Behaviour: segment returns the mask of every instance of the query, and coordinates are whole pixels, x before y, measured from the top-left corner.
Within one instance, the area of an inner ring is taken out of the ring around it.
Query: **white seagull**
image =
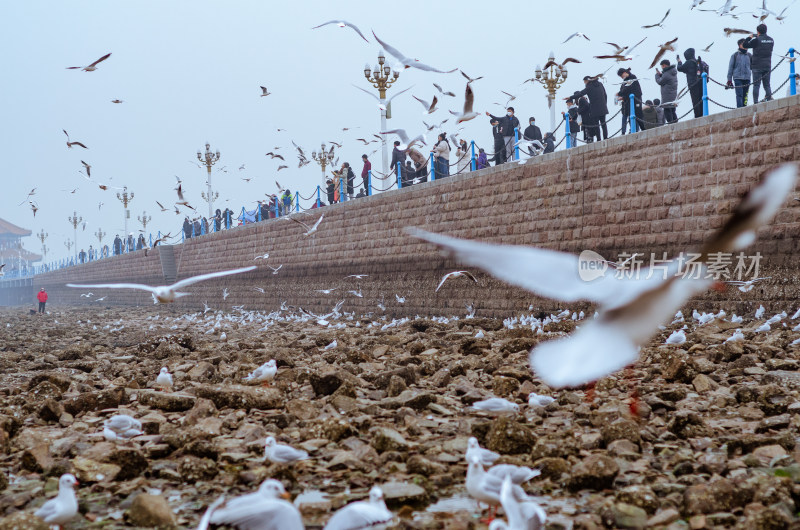
[[[503,398],[492,397],[485,400],[477,401],[473,403],[472,408],[479,410],[493,412],[518,412],[520,406]]]
[[[411,59],[406,57],[395,48],[389,45],[377,37],[373,30],[373,35],[378,43],[401,64],[406,68],[416,68],[421,70],[439,73],[451,73],[456,71],[457,69],[446,71],[438,69],[420,62],[416,59]]]
[[[457,123],[460,123],[471,120],[477,117],[479,113],[473,111],[474,101],[474,93],[469,82],[466,86],[464,104],[462,113],[457,113],[451,110],[450,113],[457,117]]]
[[[383,490],[378,486],[373,486],[369,493],[369,500],[352,502],[339,510],[333,515],[323,528],[323,530],[353,530],[366,528],[383,523],[387,523],[393,519],[393,514],[386,506],[383,496]]]
[[[500,458],[499,454],[491,450],[480,447],[478,440],[474,437],[470,437],[468,441],[467,449],[465,455],[465,459],[469,462],[473,456],[478,457],[482,465],[492,465],[496,460]]]
[[[561,43],[563,44],[576,37],[581,37],[590,42],[590,38],[584,34],[579,32],[576,32],[571,35]]]
[[[413,85],[401,91],[396,93],[391,97],[387,99],[382,100],[377,96],[371,92],[364,89],[355,85],[352,85],[356,88],[366,93],[372,97],[378,102],[378,106],[380,110],[386,110],[388,106],[394,98],[400,95],[413,88]]]
[[[301,460],[305,460],[309,458],[308,453],[302,450],[296,449],[290,446],[278,443],[274,437],[270,436],[266,438],[265,445],[265,459],[275,463],[283,464],[296,462]]]
[[[213,512],[210,517],[210,523],[217,525],[229,525],[244,530],[304,530],[300,513],[292,503],[286,501],[289,497],[282,484],[274,479],[266,479],[256,492],[233,498]]]
[[[485,471],[478,456],[472,456],[469,462],[466,479],[466,488],[469,494],[479,502],[482,502],[492,507],[492,513],[500,503],[500,497],[501,489],[504,477],[499,477]],[[520,498],[526,498],[526,495],[520,486],[514,485],[512,488],[512,493]]]
[[[426,146],[426,138],[424,134],[421,134],[410,140],[408,135],[404,129],[394,129],[387,131],[383,131],[379,134],[386,135],[391,134],[395,134],[400,137],[401,143],[398,147],[400,150],[404,150],[408,149],[416,143],[420,143]]]
[[[47,501],[38,509],[33,514],[40,518],[46,523],[52,526],[60,527],[75,517],[78,512],[78,503],[74,488],[79,483],[74,475],[68,473],[62,475],[59,480],[59,487],[57,496]]]
[[[323,213],[312,226],[310,226],[302,221],[299,220],[292,216],[289,217],[289,219],[302,226],[306,231],[303,236],[308,236],[316,232],[320,223],[323,219],[324,215]]]
[[[477,284],[478,280],[469,271],[465,271],[457,271],[451,272],[445,275],[440,282],[434,292],[438,292],[443,285],[448,279],[455,278],[464,277],[468,278]]]
[[[547,385],[554,387],[577,386],[591,382],[623,368],[636,360],[639,346],[648,340],[659,324],[668,319],[692,296],[706,290],[711,284],[711,280],[686,278],[676,261],[667,274],[641,275],[639,279],[618,279],[612,274],[595,276],[588,281],[579,275],[581,261],[578,256],[543,249],[482,243],[416,231],[414,235],[437,245],[466,264],[482,268],[495,277],[543,296],[566,302],[586,300],[599,304],[598,316],[569,337],[540,344],[531,352],[529,360],[534,371]],[[794,164],[786,164],[771,172],[743,198],[726,224],[701,249],[699,263],[703,263],[716,253],[732,252],[746,247],[755,240],[758,228],[771,220],[795,185],[797,169]]]
[[[209,526],[211,517],[214,512],[225,500],[225,496],[222,495],[208,507],[201,519],[196,530],[207,530]]]
[[[275,359],[268,361],[249,374],[245,379],[245,381],[250,381],[261,382],[263,386],[268,386],[269,384],[274,378],[277,373],[277,367]]]
[[[195,276],[180,281],[168,286],[159,286],[155,287],[141,284],[126,283],[112,284],[90,284],[86,285],[72,284],[67,284],[67,287],[78,288],[92,288],[99,289],[103,288],[122,289],[134,289],[147,291],[151,293],[155,303],[169,303],[173,302],[178,298],[189,295],[190,293],[177,292],[180,289],[199,282],[226,276],[236,274],[247,272],[254,270],[257,266],[250,266],[243,268],[223,271]]]
[[[521,502],[514,497],[512,481],[508,475],[502,482],[500,496],[500,502],[503,508],[509,523],[508,530],[540,530],[544,528],[546,517],[546,512],[535,502],[526,500]]]
[[[423,106],[424,110],[423,114],[430,114],[437,110],[436,104],[438,103],[438,99],[435,95],[431,102],[426,101],[419,98],[413,95],[411,96]]]
[[[156,382],[163,390],[172,390],[173,384],[173,378],[169,371],[167,367],[162,367],[158,376]]]
[[[311,28],[312,29],[316,29],[327,25],[334,24],[338,25],[341,28],[348,27],[352,29],[359,34],[362,39],[369,43],[368,39],[366,38],[356,25],[344,20],[332,20]]]
[[[101,62],[109,58],[112,53],[108,53],[100,58],[89,65],[84,67],[67,67],[67,69],[80,69],[87,72],[95,71],[97,69],[97,65]]]
[[[130,416],[121,414],[115,415],[105,421],[104,424],[103,436],[108,441],[124,440],[127,441],[135,437],[143,434],[141,422]]]

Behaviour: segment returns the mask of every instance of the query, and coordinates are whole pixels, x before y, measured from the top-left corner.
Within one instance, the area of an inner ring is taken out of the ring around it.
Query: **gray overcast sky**
[[[298,170],[290,139],[310,154],[323,141],[344,142],[337,154],[360,174],[360,154],[377,149],[354,140],[380,131],[379,111],[373,99],[350,85],[369,88],[362,74],[365,62],[374,63],[379,49],[369,29],[407,55],[443,69],[459,67],[474,77],[485,76],[474,84],[476,110],[502,114],[503,90],[520,96],[512,103],[524,126],[532,115],[544,131],[550,120],[542,86],[522,83],[553,49],[558,59],[574,56],[584,63],[570,66],[570,77],[560,96],[582,88],[581,77],[599,73],[612,64],[591,57],[611,50],[602,41],[632,44],[647,36],[630,65],[642,81],[646,99],[660,97],[653,71],[646,71],[659,44],[678,36],[677,48],[715,46],[703,57],[711,66],[711,76],[724,82],[729,55],[735,50],[736,35],[726,39],[721,30],[727,26],[755,30],[756,20],[748,14],[738,20],[690,10],[691,0],[664,2],[574,0],[566,4],[527,0],[496,3],[467,0],[457,2],[293,1],[54,1],[27,0],[8,7],[0,21],[0,40],[4,54],[0,137],[5,150],[0,216],[23,227],[50,233],[48,260],[68,254],[62,242],[73,235],[67,219],[75,210],[89,223],[78,235],[79,248],[98,243],[93,234],[100,226],[107,234],[106,243],[123,230],[122,206],[112,190],[104,191],[80,177],[81,159],[91,164],[95,180],[134,191],[131,231],[141,228],[135,218],[145,210],[154,218],[147,230],[177,233],[183,216],[157,211],[156,199],[169,207],[175,201],[174,174],[183,178],[186,195],[202,214],[208,209],[200,197],[207,173],[191,162],[207,140],[223,156],[212,179],[221,196],[217,206],[252,209],[254,199],[276,191],[275,180],[307,197],[322,178],[315,162]],[[424,120],[437,123],[462,106],[465,81],[459,74],[436,74],[404,69],[390,93],[414,85],[414,89],[394,100],[389,128],[404,128],[414,135],[422,131],[422,107],[410,95],[431,99],[434,81],[458,96],[440,99],[440,109]],[[778,53],[795,44],[797,6],[792,6],[784,25],[767,19]],[[491,148],[491,132],[485,117],[468,122],[460,135]],[[372,42],[368,45],[349,29],[330,26],[311,31],[311,27],[337,17],[357,24]],[[113,55],[93,73],[64,69],[69,66],[86,65],[108,52]],[[275,174],[279,162],[263,155],[278,145],[290,168]],[[734,106],[734,93],[710,85],[711,97]],[[17,205],[34,186],[39,210],[34,219],[27,204]],[[67,149],[61,128],[90,149]],[[663,29],[639,29],[660,20],[667,8],[673,9]],[[785,62],[772,78],[775,87],[789,75]],[[761,1],[740,0],[737,12],[755,9]],[[588,34],[591,43],[579,38],[560,44],[574,30]],[[29,237],[24,246],[38,252],[41,244]],[[790,0],[769,3],[768,7],[779,12]],[[724,0],[709,0],[702,7],[720,8]],[[370,157],[376,170],[380,168],[380,150]],[[272,95],[261,98],[259,85],[267,85]],[[614,66],[606,83],[617,83]],[[607,85],[610,100],[618,87]],[[449,122],[444,130],[457,132]],[[618,129],[618,117],[609,128]]]

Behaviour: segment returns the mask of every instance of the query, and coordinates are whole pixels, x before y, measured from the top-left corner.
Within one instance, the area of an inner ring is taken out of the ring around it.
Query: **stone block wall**
[[[212,271],[257,264],[258,271],[192,286],[186,290],[193,294],[178,301],[177,308],[201,308],[204,301],[214,308],[242,305],[248,308],[277,309],[282,302],[314,311],[328,311],[339,299],[346,299],[345,311],[382,313],[377,306],[381,300],[391,315],[463,315],[467,304],[475,305],[478,315],[504,317],[533,309],[555,310],[561,305],[498,282],[479,272],[478,286],[460,278],[433,293],[442,275],[460,266],[442,257],[429,245],[406,236],[404,227],[414,226],[451,235],[508,244],[532,245],[576,253],[589,248],[612,260],[621,252],[669,254],[695,249],[724,222],[740,198],[769,169],[783,162],[800,162],[800,99],[799,95],[542,156],[523,164],[512,163],[299,214],[310,225],[321,213],[325,216],[316,234],[305,238],[302,227],[288,219],[274,219],[196,238],[175,247],[179,278]],[[800,203],[789,200],[772,224],[760,230],[758,242],[745,253],[762,253],[760,276],[773,276],[749,293],[713,291],[692,302],[693,307],[723,307],[743,311],[762,304],[779,309],[798,303],[797,262],[799,256]],[[47,286],[54,304],[87,304],[77,290],[63,289],[64,282],[130,281],[163,284],[158,253],[136,253],[38,276],[33,287]],[[105,291],[107,304],[150,304],[149,295],[125,291]],[[345,277],[351,274],[369,274],[363,281]],[[284,265],[276,275],[266,267]],[[268,251],[269,260],[252,260]],[[396,294],[407,299],[402,305],[395,299]],[[363,298],[346,292],[360,290]],[[328,295],[316,291],[336,288]],[[223,287],[231,294],[223,300]]]

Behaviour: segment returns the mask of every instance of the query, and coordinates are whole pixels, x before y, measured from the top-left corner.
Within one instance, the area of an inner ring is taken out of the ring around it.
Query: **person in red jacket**
[[[48,295],[44,288],[41,288],[37,295],[37,299],[39,303],[39,307],[38,312],[43,314],[45,311],[45,306],[48,299]]]

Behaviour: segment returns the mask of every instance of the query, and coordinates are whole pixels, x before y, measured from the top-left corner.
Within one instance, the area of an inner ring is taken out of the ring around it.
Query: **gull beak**
[[[290,500],[291,498],[290,494],[287,492],[285,492],[280,495],[283,499]]]

